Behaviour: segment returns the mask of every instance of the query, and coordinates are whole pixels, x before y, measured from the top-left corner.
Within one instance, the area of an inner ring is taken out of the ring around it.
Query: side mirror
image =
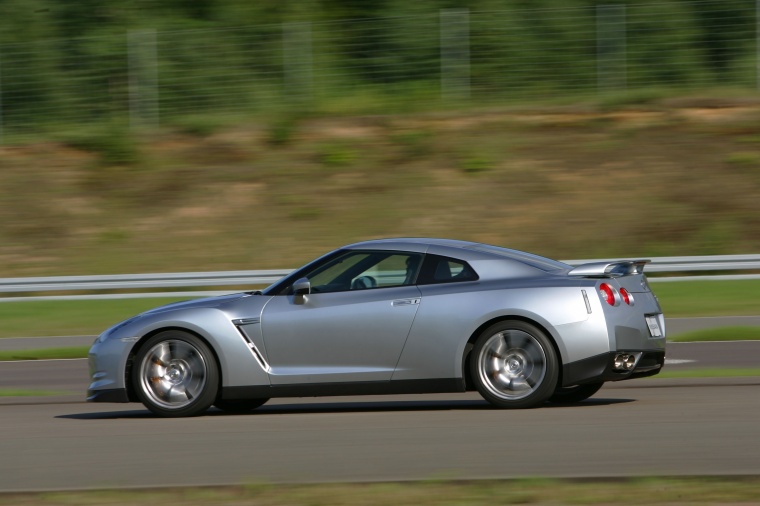
[[[306,300],[306,296],[309,295],[311,291],[310,282],[307,278],[300,278],[293,284],[293,288],[294,300],[296,304],[303,304]]]

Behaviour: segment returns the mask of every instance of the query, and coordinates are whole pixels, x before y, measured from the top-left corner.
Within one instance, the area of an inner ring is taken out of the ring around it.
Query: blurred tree
[[[551,91],[568,90],[593,86],[595,66],[595,26],[594,9],[579,2],[563,2],[555,0],[544,0],[536,2],[495,0],[483,0],[479,5],[483,10],[472,14],[472,77],[475,87],[488,95],[513,96],[520,93],[545,93]]]
[[[2,0],[0,4],[0,75],[2,82],[0,99],[4,125],[15,125],[27,127],[37,121],[45,112],[55,108],[59,98],[56,92],[56,69],[58,53],[57,45],[52,39],[55,35],[55,24],[50,2],[46,0]]]
[[[314,61],[314,79],[329,96],[365,89],[395,94],[437,89],[440,76],[440,9],[469,9],[470,74],[475,98],[484,98],[596,89],[597,52],[596,6],[600,4],[626,5],[625,54],[628,87],[721,84],[754,84],[756,63],[755,4],[746,0],[666,0],[642,3],[638,0],[391,0],[302,0],[290,3],[279,0],[181,0],[120,2],[107,0],[0,0],[0,86],[4,124],[35,124],[57,119],[64,121],[87,121],[125,113],[128,105],[128,30],[156,29],[161,114],[194,113],[219,109],[256,110],[265,105],[289,100],[282,90],[286,54],[282,50],[284,23],[302,22],[304,68]]]
[[[632,3],[627,10],[627,45],[628,79],[629,87],[646,86],[691,86],[695,83],[704,83],[707,75],[699,49],[700,30],[695,13],[697,5],[684,3],[680,1],[666,0],[656,3],[642,4]]]
[[[701,33],[698,44],[705,65],[717,82],[725,83],[742,79],[742,74],[749,73],[754,79],[755,62],[753,57],[756,50],[755,43],[757,4],[743,0],[723,0],[719,2],[707,2],[702,5],[694,6],[694,12]],[[751,81],[744,84],[755,84]]]

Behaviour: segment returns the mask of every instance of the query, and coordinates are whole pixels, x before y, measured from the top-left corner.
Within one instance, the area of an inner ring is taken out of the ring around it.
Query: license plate
[[[649,330],[651,337],[662,337],[662,334],[657,315],[651,316],[646,316],[646,320]]]

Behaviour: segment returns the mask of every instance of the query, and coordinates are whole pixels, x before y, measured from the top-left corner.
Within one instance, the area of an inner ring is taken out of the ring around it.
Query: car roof
[[[346,246],[347,249],[367,249],[376,248],[383,249],[399,247],[408,247],[412,245],[425,246],[429,246],[434,245],[455,248],[461,248],[478,244],[473,242],[449,239],[433,238],[423,238],[403,237],[401,238],[391,238],[363,241]]]
[[[562,270],[571,267],[554,260],[530,253],[476,242],[435,238],[389,238],[359,242],[346,246],[345,249],[373,249],[410,251],[422,253],[430,253],[456,257],[466,261],[493,259],[516,261],[546,271]]]

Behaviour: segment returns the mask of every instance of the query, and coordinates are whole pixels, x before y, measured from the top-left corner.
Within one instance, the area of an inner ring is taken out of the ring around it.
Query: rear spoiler
[[[643,260],[626,260],[606,262],[596,262],[583,264],[569,271],[568,276],[591,277],[619,277],[636,274],[643,274],[644,266],[652,260],[645,259]]]

